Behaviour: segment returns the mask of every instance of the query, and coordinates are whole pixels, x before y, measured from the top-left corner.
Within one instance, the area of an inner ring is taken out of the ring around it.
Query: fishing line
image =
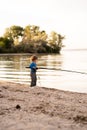
[[[74,73],[84,74],[87,75],[87,73],[86,72],[82,72],[71,70],[60,69],[52,68],[38,68],[41,69],[53,70],[58,71],[56,70],[61,71],[62,71]]]
[[[41,86],[41,79],[39,75],[38,77],[38,81],[40,88]]]

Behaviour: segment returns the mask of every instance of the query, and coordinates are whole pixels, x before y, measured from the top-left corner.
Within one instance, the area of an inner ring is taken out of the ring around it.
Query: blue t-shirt
[[[31,70],[31,72],[36,72],[36,68],[37,66],[35,62],[32,62],[29,66],[29,67]]]

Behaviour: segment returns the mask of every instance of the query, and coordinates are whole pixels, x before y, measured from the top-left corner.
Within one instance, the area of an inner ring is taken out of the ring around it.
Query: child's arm
[[[36,65],[32,63],[31,63],[29,67],[31,69],[32,69],[35,73],[37,69],[38,69]]]

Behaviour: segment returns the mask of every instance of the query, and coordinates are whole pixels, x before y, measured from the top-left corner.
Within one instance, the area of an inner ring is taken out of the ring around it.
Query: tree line
[[[5,32],[1,38],[0,36],[0,53],[60,53],[61,48],[63,47],[63,43],[62,42],[64,38],[64,36],[53,31],[48,35],[45,30],[40,30],[40,27],[38,26],[33,25],[29,25],[23,28],[24,27],[14,25],[10,27],[5,29]]]

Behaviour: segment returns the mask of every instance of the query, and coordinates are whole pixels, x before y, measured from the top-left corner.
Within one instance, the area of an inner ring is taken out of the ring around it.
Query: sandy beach
[[[81,93],[77,93],[65,91],[58,90],[54,89],[46,88],[34,87],[36,88],[31,88],[27,85],[12,83],[8,82],[4,82],[0,81],[0,130],[87,130],[87,94]]]

